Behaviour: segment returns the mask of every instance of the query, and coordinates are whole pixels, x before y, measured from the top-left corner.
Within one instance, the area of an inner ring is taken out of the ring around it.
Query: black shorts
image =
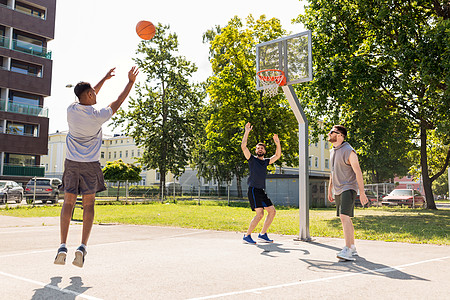
[[[255,188],[253,187],[249,187],[248,190],[248,197],[251,207],[252,211],[255,211],[255,208],[262,208],[266,207],[273,206],[272,202],[271,201],[268,197],[264,190],[264,189]]]
[[[103,173],[102,174],[101,166],[99,162],[78,162],[65,159],[64,170],[62,181],[62,185],[58,188],[68,193],[80,195],[93,194],[106,190]]]
[[[337,211],[337,217],[341,214],[346,215],[352,217],[354,216],[354,205],[356,198],[357,193],[353,190],[347,190],[338,195],[335,195],[335,200]]]

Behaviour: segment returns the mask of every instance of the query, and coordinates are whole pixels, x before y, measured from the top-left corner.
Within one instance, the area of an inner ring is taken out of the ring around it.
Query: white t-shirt
[[[78,102],[74,102],[67,108],[67,119],[69,127],[69,132],[66,138],[67,150],[67,154],[66,158],[73,161],[84,162],[88,162],[99,161],[100,157],[100,150],[102,142],[102,124],[109,120],[113,114],[111,107],[108,107],[97,110],[93,107],[89,105],[82,105]]]

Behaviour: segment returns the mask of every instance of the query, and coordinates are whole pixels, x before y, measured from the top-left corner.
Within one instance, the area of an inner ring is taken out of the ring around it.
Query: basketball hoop
[[[286,84],[286,78],[284,73],[282,70],[274,69],[267,69],[265,70],[261,70],[257,72],[257,75],[264,88],[264,93],[263,91],[264,96],[273,97],[277,95],[278,93],[278,87]]]

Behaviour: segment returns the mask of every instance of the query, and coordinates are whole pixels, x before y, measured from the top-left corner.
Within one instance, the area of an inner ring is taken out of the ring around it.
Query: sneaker
[[[75,257],[72,263],[74,265],[78,267],[82,268],[84,263],[85,257],[87,253],[86,248],[81,246],[79,247],[78,247],[75,253]]]
[[[243,240],[244,243],[251,244],[256,244],[256,242],[252,239],[250,235],[246,236],[248,235],[244,235]]]
[[[57,252],[57,254],[54,261],[54,264],[61,265],[65,265],[66,258],[67,254],[67,248],[65,247],[60,247]]]
[[[352,256],[359,256],[357,252],[356,248],[353,244],[350,249],[351,249],[352,252]]]
[[[273,240],[269,239],[267,233],[266,233],[262,235],[260,234],[258,235],[258,239],[262,242],[269,243],[273,243]]]
[[[352,255],[352,250],[346,246],[337,254],[337,258],[349,261],[355,261],[355,259]]]

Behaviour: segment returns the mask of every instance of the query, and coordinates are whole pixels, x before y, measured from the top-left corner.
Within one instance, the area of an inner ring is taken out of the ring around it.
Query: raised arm
[[[273,137],[274,141],[276,145],[276,151],[274,155],[270,158],[269,164],[271,164],[277,161],[281,156],[281,145],[277,134],[276,133]]]
[[[247,141],[249,134],[252,129],[252,127],[250,123],[248,122],[245,126],[245,132],[242,140],[241,147],[242,150],[246,159],[250,159],[251,155],[251,154],[248,148],[247,147]]]
[[[369,201],[365,193],[363,176],[362,173],[356,153],[352,151],[352,152],[349,157],[349,162],[352,168],[355,173],[359,191],[360,195],[360,200],[363,206],[364,205]]]
[[[132,88],[139,72],[137,68],[136,67],[132,67],[130,71],[128,73],[128,77],[129,81],[126,86],[125,88],[118,97],[117,100],[113,101],[109,106],[110,106],[113,112],[113,114],[116,113],[128,95]]]
[[[115,68],[113,68],[108,71],[108,73],[92,88],[94,89],[96,94],[98,94],[105,81],[116,75],[114,74]]]

